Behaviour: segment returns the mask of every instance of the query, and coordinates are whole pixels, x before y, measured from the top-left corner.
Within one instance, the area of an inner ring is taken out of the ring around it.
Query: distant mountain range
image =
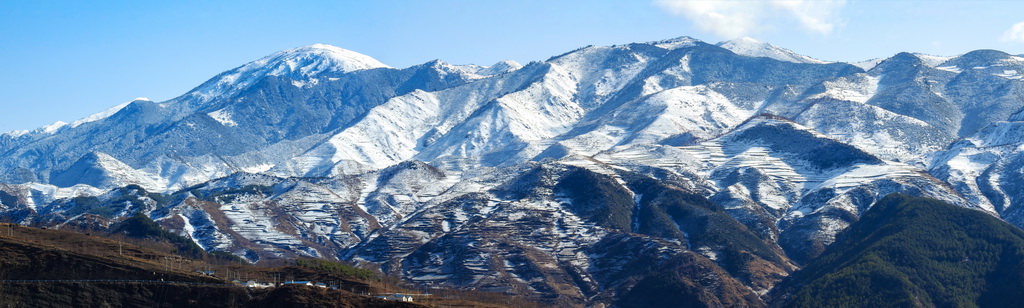
[[[183,95],[164,102],[137,100],[78,121],[0,135],[0,217],[27,225],[105,228],[140,212],[209,251],[226,251],[253,261],[306,256],[345,260],[384,270],[414,282],[533,296],[549,304],[645,306],[648,286],[663,286],[687,299],[715,306],[765,306],[767,293],[786,276],[814,260],[873,205],[891,192],[926,197],[986,213],[1024,227],[1024,57],[984,49],[949,58],[902,52],[890,58],[853,64],[821,61],[748,38],[712,44],[685,37],[654,42],[585,47],[525,65],[506,60],[490,66],[454,65],[437,60],[406,68],[392,68],[368,56],[328,45],[313,45],[282,51],[220,74]]]

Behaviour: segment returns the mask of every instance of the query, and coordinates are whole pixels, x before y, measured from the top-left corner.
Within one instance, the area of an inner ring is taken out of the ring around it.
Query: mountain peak
[[[798,54],[790,50],[772,45],[749,37],[741,37],[736,39],[720,42],[716,45],[731,51],[737,54],[752,57],[765,57],[787,62],[802,63],[824,64],[829,62],[816,59],[806,56]]]
[[[369,56],[353,51],[325,44],[314,44],[280,51],[255,61],[246,64],[217,76],[195,89],[191,94],[198,98],[201,103],[213,98],[230,94],[246,87],[267,76],[281,76],[290,78],[294,80],[305,80],[324,73],[347,73],[370,69],[390,67]]]
[[[137,170],[106,153],[94,151],[84,155],[67,169],[54,174],[51,182],[59,187],[71,187],[78,184],[84,184],[94,187],[105,189],[115,188],[131,184],[139,185],[150,191],[161,191],[166,183],[144,172]]]
[[[328,70],[334,70],[342,72],[349,72],[368,69],[390,67],[369,56],[353,51],[326,44],[312,44],[278,52],[249,64],[259,64],[274,65],[278,68],[275,72],[293,71],[297,70],[301,73],[309,75]],[[313,66],[306,65],[302,67],[298,64],[317,64]],[[284,64],[287,68],[280,66]]]
[[[492,75],[496,75],[517,70],[523,67],[523,65],[513,60],[502,60],[488,67],[483,69],[478,72],[479,74],[488,76]]]
[[[730,42],[742,44],[753,44],[760,45],[767,44],[759,40],[749,37],[740,37],[726,42]]]
[[[941,65],[954,66],[964,69],[969,69],[977,67],[986,67],[996,65],[1013,57],[1011,54],[996,50],[980,49],[982,50],[975,50],[949,60]]]
[[[927,66],[927,63],[920,57],[912,53],[906,52],[900,52],[893,56],[882,61],[876,65],[872,70],[891,71],[905,71],[912,67]]]
[[[673,50],[675,49],[694,46],[699,43],[703,43],[703,41],[687,36],[681,36],[679,37],[657,41],[653,41],[646,43],[655,46],[662,48]]]

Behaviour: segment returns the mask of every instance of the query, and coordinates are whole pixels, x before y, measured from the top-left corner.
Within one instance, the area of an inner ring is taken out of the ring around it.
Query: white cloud
[[[1012,27],[1005,31],[1002,37],[1002,41],[1007,42],[1019,42],[1024,43],[1024,22],[1020,22],[1013,25]]]
[[[681,16],[691,21],[700,29],[727,38],[745,36],[789,23],[793,23],[810,32],[825,35],[831,34],[838,21],[839,12],[845,5],[845,0],[654,0],[654,4],[672,14]]]
[[[839,10],[845,5],[845,1],[841,0],[837,1],[809,0],[793,0],[789,1],[770,1],[771,5],[785,10],[795,17],[802,26],[811,31],[823,34],[830,34],[835,24],[838,19]]]

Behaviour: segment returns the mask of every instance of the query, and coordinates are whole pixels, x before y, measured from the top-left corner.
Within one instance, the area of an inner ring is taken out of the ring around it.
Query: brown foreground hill
[[[415,303],[384,300],[370,295],[391,292],[419,293],[387,282],[386,278],[366,276],[350,277],[319,267],[286,266],[278,267],[261,267],[203,258],[208,261],[192,259],[168,252],[175,250],[159,242],[136,241],[129,243],[82,233],[32,228],[9,224],[0,224],[0,307],[507,307],[499,303],[510,303],[514,300],[496,295],[475,295],[483,301],[464,299],[472,294],[440,290],[445,296],[429,296],[417,298]],[[339,290],[309,286],[292,285],[270,288],[248,288],[229,281],[239,279],[265,281],[292,279],[322,281],[342,286]],[[221,276],[212,276],[201,273],[202,269],[215,269]],[[331,264],[328,260],[296,264]]]

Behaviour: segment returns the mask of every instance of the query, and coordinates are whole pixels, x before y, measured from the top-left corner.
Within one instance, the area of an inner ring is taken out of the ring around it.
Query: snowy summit
[[[341,74],[377,68],[392,68],[367,55],[349,50],[325,44],[314,44],[281,51],[226,72],[200,86],[194,94],[198,95],[202,100],[207,100],[217,96],[230,95],[239,89],[244,88],[267,76],[282,76],[296,80],[298,84],[303,84],[311,77],[327,73]]]
[[[749,37],[742,37],[735,39],[721,42],[715,45],[729,50],[740,55],[755,57],[765,57],[777,60],[798,63],[805,63],[824,64],[830,62],[823,61],[799,54],[787,49],[778,47]]]

